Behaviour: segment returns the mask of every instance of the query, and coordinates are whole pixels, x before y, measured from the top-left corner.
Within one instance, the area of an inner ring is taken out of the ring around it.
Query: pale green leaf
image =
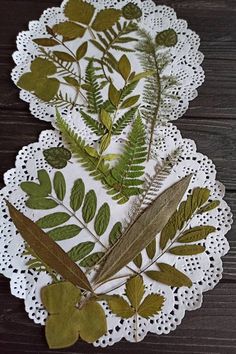
[[[114,107],[117,107],[119,105],[120,99],[120,93],[111,82],[109,86],[109,91],[108,93],[110,102],[111,102]]]
[[[109,113],[103,109],[101,109],[100,116],[101,123],[105,126],[106,129],[110,131],[112,128],[112,121],[111,117]]]
[[[90,146],[85,146],[85,150],[88,154],[88,155],[92,157],[99,158],[99,154],[98,154],[97,150]]]
[[[127,81],[130,75],[131,71],[131,65],[129,60],[127,56],[124,53],[120,59],[118,63],[118,68],[119,72],[125,81]]]
[[[107,133],[101,138],[100,145],[100,151],[101,153],[105,152],[105,150],[109,147],[111,140],[111,133]]]
[[[130,97],[123,101],[122,105],[121,106],[122,109],[130,108],[131,107],[137,103],[140,97],[140,95],[136,95],[131,97]]]

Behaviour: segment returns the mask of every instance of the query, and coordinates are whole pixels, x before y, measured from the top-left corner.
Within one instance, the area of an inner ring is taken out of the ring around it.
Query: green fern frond
[[[90,59],[86,68],[85,77],[85,85],[81,86],[85,89],[88,103],[88,112],[91,113],[98,113],[103,103],[103,101],[101,93],[101,89],[100,85],[98,81],[98,75],[96,74],[96,70],[94,66],[94,60]]]
[[[54,97],[53,100],[49,103],[51,103],[55,106],[59,108],[65,108],[74,107],[74,103],[73,99],[69,97],[67,93],[63,94],[60,90]]]
[[[139,187],[143,185],[143,180],[139,178],[143,176],[145,167],[143,165],[146,159],[147,155],[147,149],[145,141],[145,130],[140,115],[135,120],[130,134],[129,135],[128,140],[125,146],[124,151],[117,163],[117,164],[111,171],[112,176],[116,181],[115,188],[109,192],[112,196],[113,194],[113,199],[117,200],[121,204],[126,202],[129,198],[131,196],[139,194],[143,190]]]
[[[81,110],[80,112],[84,122],[92,131],[93,132],[99,136],[104,135],[106,131],[103,125],[92,117],[86,113]]]
[[[138,106],[132,108],[124,114],[117,120],[113,126],[112,130],[112,134],[114,135],[118,135],[122,133],[122,132],[133,120],[135,116],[136,111],[137,113]]]

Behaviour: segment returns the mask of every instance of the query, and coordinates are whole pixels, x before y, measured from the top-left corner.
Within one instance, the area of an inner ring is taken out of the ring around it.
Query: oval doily
[[[204,224],[216,226],[216,231],[207,237],[207,241],[200,241],[199,245],[205,243],[206,251],[200,255],[185,257],[176,256],[169,254],[163,256],[161,260],[170,264],[183,271],[192,280],[193,284],[191,288],[184,287],[180,288],[169,287],[157,282],[153,282],[145,276],[146,294],[154,292],[164,295],[166,301],[161,311],[151,319],[138,318],[138,325],[136,334],[134,334],[135,322],[133,318],[124,320],[112,314],[104,302],[103,306],[107,316],[108,330],[107,334],[94,343],[95,346],[104,346],[111,345],[125,337],[129,341],[142,340],[148,332],[160,334],[166,334],[175,329],[184,316],[186,310],[193,310],[199,308],[202,302],[202,293],[214,287],[222,277],[222,264],[221,257],[226,254],[229,248],[228,242],[224,236],[231,227],[232,217],[229,207],[223,199],[224,195],[224,188],[222,184],[216,181],[216,173],[214,164],[205,156],[197,152],[195,144],[192,140],[183,139],[176,127],[169,123],[157,127],[156,132],[155,147],[152,154],[159,162],[176,148],[181,147],[181,154],[176,164],[159,189],[159,193],[187,174],[194,173],[189,191],[197,186],[210,188],[212,199],[220,199],[220,204],[216,209],[204,214],[195,216],[191,221],[191,226],[204,225]],[[56,146],[64,146],[59,132],[51,130],[42,131],[38,142],[24,147],[19,153],[16,159],[16,166],[4,175],[6,187],[2,189],[0,197],[1,210],[0,215],[0,232],[1,236],[0,249],[0,272],[10,279],[11,290],[12,294],[24,300],[26,310],[29,316],[36,323],[44,324],[47,314],[41,303],[40,296],[40,289],[52,281],[46,273],[39,273],[33,270],[28,270],[26,263],[28,256],[22,256],[26,244],[16,230],[7,213],[4,199],[7,199],[34,221],[40,217],[40,211],[32,211],[25,206],[26,195],[18,186],[23,181],[29,181],[37,179],[37,170],[45,168],[52,178],[54,170],[46,163],[42,153],[43,149]],[[86,178],[86,187],[93,188],[98,192],[98,205],[108,200],[112,210],[112,221],[116,222],[118,217],[125,222],[132,200],[128,203],[120,206],[110,199],[98,181],[94,181],[73,158],[70,163],[62,171],[69,189],[76,178]],[[73,239],[58,242],[62,248],[67,251],[78,241],[88,240],[88,234],[84,231]],[[107,245],[109,229],[102,237],[102,242]],[[112,292],[124,294],[124,285]],[[114,289],[114,283],[108,283],[106,291]],[[144,265],[149,262],[143,250]],[[86,135],[86,141],[92,143],[91,135]],[[150,173],[152,168],[151,161],[147,168]],[[96,250],[100,250],[102,245],[96,245]],[[63,207],[57,206],[58,210]]]
[[[169,120],[177,119],[185,113],[191,100],[197,96],[197,88],[204,82],[204,73],[201,64],[203,59],[203,55],[199,50],[200,41],[199,37],[196,33],[189,29],[185,20],[178,19],[174,10],[170,7],[157,5],[151,0],[144,1],[136,0],[132,2],[138,5],[142,9],[143,15],[138,24],[153,35],[159,32],[170,28],[175,30],[178,36],[178,42],[176,46],[169,49],[168,53],[171,59],[164,71],[162,75],[173,75],[177,80],[179,86],[171,88],[169,98],[164,98],[160,108],[159,115],[162,119]],[[13,59],[17,65],[12,72],[12,78],[15,84],[21,75],[29,70],[30,64],[33,59],[39,55],[39,51],[38,46],[31,40],[38,38],[47,36],[45,25],[51,26],[64,20],[63,8],[67,1],[64,1],[61,6],[47,9],[43,14],[38,21],[31,21],[29,24],[29,30],[20,32],[17,38],[17,50],[13,55]],[[39,100],[32,94],[24,90],[20,90],[20,98],[29,103],[31,113],[36,117],[42,120],[50,121],[54,121],[55,113],[55,107]],[[94,4],[97,9],[101,9],[112,6],[112,7],[121,8],[128,2],[125,0],[114,1],[110,0],[91,0],[87,1]],[[78,47],[77,41],[73,41],[68,43],[72,50]],[[64,94],[72,95],[71,88],[65,88]],[[139,64],[136,57],[133,61],[138,68]],[[91,54],[96,57],[97,53],[94,48]],[[139,87],[140,94],[142,91],[142,83]],[[68,111],[68,109],[61,109],[61,111]]]

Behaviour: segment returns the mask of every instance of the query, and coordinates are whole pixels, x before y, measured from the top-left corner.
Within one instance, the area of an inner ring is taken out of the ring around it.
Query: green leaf
[[[31,62],[31,66],[30,68],[32,72],[33,73],[39,77],[45,77],[50,76],[56,74],[57,70],[56,65],[51,61],[46,59],[40,58],[36,58]]]
[[[107,326],[105,313],[101,305],[94,301],[88,301],[90,302],[86,302],[84,306],[79,310],[79,331],[81,339],[82,339],[89,343],[92,343],[96,341],[102,336],[106,334],[107,330]]]
[[[110,278],[131,261],[151,242],[162,229],[171,215],[172,215],[177,206],[183,197],[188,187],[192,177],[190,174],[189,176],[185,177],[160,194],[152,204],[138,217],[136,221],[129,226],[118,243],[114,247],[107,257],[106,261],[97,274],[95,278],[95,283],[100,283]]]
[[[85,149],[85,150],[88,154],[88,155],[92,157],[99,158],[99,154],[98,154],[97,150],[90,146],[86,146]]]
[[[205,251],[205,247],[200,245],[187,245],[183,246],[177,246],[170,249],[169,250],[170,253],[175,255],[184,256],[190,256],[202,253]]]
[[[90,253],[91,253],[94,248],[95,245],[94,242],[86,241],[88,242],[83,242],[75,246],[68,252],[68,256],[75,262],[77,262],[85,257]]]
[[[33,39],[33,42],[40,46],[51,47],[55,46],[59,44],[55,39],[49,38],[36,38],[38,39]]]
[[[79,210],[81,206],[84,199],[85,191],[85,187],[84,183],[82,179],[79,179],[75,181],[73,187],[71,191],[70,201],[70,205],[71,209],[75,212]]]
[[[31,197],[26,201],[25,205],[29,208],[32,209],[45,210],[52,209],[58,206],[57,202],[50,198],[38,197]]]
[[[36,81],[35,82],[35,86],[34,91],[36,96],[41,100],[47,102],[51,101],[57,93],[60,85],[60,82],[55,78],[41,78]]]
[[[44,154],[45,159],[49,165],[57,169],[61,169],[65,167],[66,167],[67,163],[71,158],[71,152],[67,149],[63,147],[52,147],[54,148],[50,148],[43,151],[43,156]]]
[[[66,184],[65,179],[63,175],[60,171],[57,171],[54,176],[54,178],[53,182],[54,188],[57,198],[61,201],[63,201],[66,193]]]
[[[107,300],[107,302],[110,309],[113,313],[119,317],[124,318],[129,318],[133,316],[134,316],[135,312],[134,310],[128,303],[124,298],[118,295],[111,295]]]
[[[87,88],[86,91],[86,97],[88,101],[88,112],[91,113],[99,113],[100,109],[103,104],[103,99],[101,93],[101,88],[98,80],[98,76],[96,70],[94,66],[94,58],[90,59],[86,68],[85,77],[85,83]]]
[[[119,222],[117,222],[113,227],[109,235],[109,243],[112,247],[115,244],[120,237],[122,233],[122,224]]]
[[[93,5],[81,0],[69,0],[66,4],[64,9],[64,13],[66,17],[67,17],[72,21],[74,21],[87,25],[89,24],[92,18],[95,11],[95,9]]]
[[[48,191],[40,185],[34,182],[22,182],[20,185],[21,189],[29,196],[36,197],[47,197],[48,195]]]
[[[129,60],[127,56],[124,53],[120,59],[118,63],[118,68],[119,72],[125,81],[129,78],[131,71],[131,65]]]
[[[76,58],[78,62],[80,60],[86,55],[88,47],[88,42],[84,42],[83,44],[79,46],[76,52]]]
[[[120,135],[122,132],[133,120],[138,107],[137,106],[132,108],[120,117],[113,125],[112,130],[112,134],[115,135]]]
[[[65,52],[57,51],[52,52],[56,55],[56,57],[63,61],[68,62],[75,62],[76,60],[73,56]]]
[[[96,252],[92,254],[83,259],[80,263],[80,266],[88,268],[90,268],[96,265],[101,259],[106,254],[103,252]]]
[[[155,315],[159,312],[160,312],[163,306],[165,300],[164,297],[158,294],[149,294],[144,300],[140,306],[138,310],[138,314],[142,317],[147,319]]]
[[[73,22],[67,21],[63,22],[62,22],[53,26],[53,31],[58,34],[63,36],[64,37],[72,40],[73,39],[83,37],[84,34],[86,29],[82,26]]]
[[[220,205],[220,201],[219,200],[216,200],[209,202],[206,206],[202,207],[198,212],[198,214],[202,214],[210,211],[216,208]]]
[[[122,9],[122,14],[125,19],[130,20],[137,19],[141,17],[142,15],[142,10],[135,4],[131,2],[127,3]]]
[[[137,255],[133,260],[133,261],[136,266],[136,267],[140,269],[142,265],[142,257],[141,253]]]
[[[82,229],[79,226],[75,225],[71,224],[73,225],[67,225],[56,228],[46,233],[55,241],[59,241],[68,239],[72,238],[76,236],[80,233]]]
[[[101,153],[105,152],[105,150],[109,147],[111,140],[111,133],[107,133],[101,138],[100,145],[100,151]]]
[[[80,112],[83,120],[85,123],[92,131],[93,132],[99,136],[105,134],[105,129],[103,125],[99,122],[97,121],[89,115],[81,110]]]
[[[131,97],[130,97],[124,101],[123,102],[121,106],[122,109],[125,109],[131,107],[137,103],[140,97],[140,95],[136,95]]]
[[[38,171],[37,176],[38,174],[38,179],[40,183],[41,188],[43,188],[47,194],[50,194],[52,190],[52,187],[50,177],[48,173],[45,169],[42,169]]]
[[[19,211],[12,205],[8,202],[6,202],[11,217],[13,222],[23,238],[43,262],[52,269],[53,269],[65,279],[69,281],[76,286],[80,287],[82,289],[87,290],[93,292],[92,288],[86,276],[83,271],[79,268],[55,242],[32,221]]]
[[[129,279],[126,284],[126,295],[128,298],[133,308],[137,311],[144,295],[144,285],[142,276],[138,275]]]
[[[100,114],[100,118],[101,122],[104,126],[106,129],[110,131],[112,128],[112,120],[109,113],[102,108]]]
[[[97,198],[94,190],[91,190],[86,194],[82,210],[82,216],[85,222],[88,223],[94,218],[96,212],[97,206]]]
[[[116,9],[110,9],[105,9],[98,12],[91,26],[95,31],[104,31],[112,27],[119,19],[121,15],[121,11]]]
[[[174,47],[177,43],[178,41],[178,37],[176,31],[172,29],[168,29],[158,33],[155,40],[157,45],[160,46],[170,47]]]
[[[212,226],[196,226],[184,232],[181,237],[178,238],[178,242],[183,243],[187,243],[196,242],[206,238],[209,234],[216,231],[216,228]]]
[[[98,236],[99,236],[103,235],[107,228],[109,224],[110,218],[110,208],[108,204],[106,203],[104,203],[99,209],[95,219],[94,226],[95,231]]]
[[[157,264],[160,269],[160,271],[152,271],[154,270],[146,271],[145,274],[151,279],[169,286],[176,287],[181,287],[183,286],[190,287],[192,286],[192,282],[190,278],[189,278],[183,273],[176,269],[175,267],[165,263],[157,263]]]
[[[79,82],[74,78],[70,76],[65,76],[67,77],[63,77],[63,78],[66,82],[72,86],[76,87],[77,88],[81,87],[80,86]]]
[[[117,108],[119,104],[120,100],[120,93],[111,82],[109,86],[109,91],[108,93],[110,102],[111,102],[113,106]]]
[[[156,239],[155,239],[147,246],[146,251],[149,258],[149,259],[153,259],[155,257],[156,251]]]
[[[36,221],[37,226],[38,226],[43,229],[48,228],[50,228],[58,226],[64,223],[69,220],[71,216],[69,214],[62,212],[55,212],[57,213],[50,214],[45,216],[41,218]]]
[[[149,70],[149,71],[142,72],[135,75],[130,82],[133,83],[139,81],[144,78],[148,78],[150,76],[154,74],[154,71]]]
[[[17,83],[17,86],[25,90],[30,92],[34,91],[35,87],[35,80],[37,79],[34,74],[30,73],[32,72],[28,72],[22,75],[21,76]]]

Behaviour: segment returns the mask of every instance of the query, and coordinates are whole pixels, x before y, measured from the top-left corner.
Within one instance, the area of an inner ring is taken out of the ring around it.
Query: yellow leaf
[[[84,35],[86,28],[73,22],[67,21],[63,22],[62,22],[53,26],[53,31],[58,34],[68,39],[73,39],[81,37]]]
[[[142,276],[138,275],[129,279],[126,284],[126,295],[128,298],[133,308],[137,311],[138,308],[144,295],[144,285]]]
[[[102,123],[107,129],[108,130],[110,131],[112,128],[112,120],[109,113],[103,109],[101,109],[100,118],[100,119]]]
[[[66,17],[73,21],[79,22],[84,24],[87,25],[89,24],[93,16],[95,9],[93,5],[81,0],[69,0],[66,4],[64,9],[64,13]]]
[[[158,294],[149,294],[144,300],[140,306],[138,310],[138,314],[142,317],[147,318],[151,317],[155,315],[159,312],[160,312],[163,306],[164,302],[164,297]]]
[[[120,73],[125,81],[129,78],[131,71],[131,65],[129,60],[125,54],[123,54],[118,63],[118,69]]]
[[[106,299],[109,307],[113,313],[122,318],[129,318],[133,316],[134,316],[135,312],[134,310],[128,303],[124,298],[118,295],[114,295],[110,296]]]
[[[105,10],[101,10],[96,16],[91,26],[95,31],[104,31],[112,27],[119,19],[121,15],[121,11],[116,9],[103,9]]]

